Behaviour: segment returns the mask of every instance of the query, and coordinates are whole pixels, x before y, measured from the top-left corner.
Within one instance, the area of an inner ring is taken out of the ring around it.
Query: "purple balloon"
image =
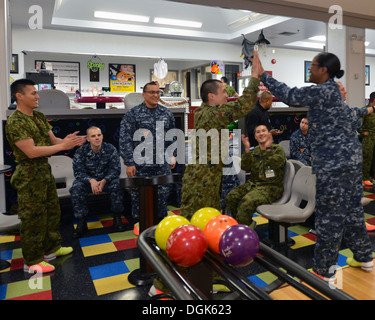
[[[235,266],[245,266],[252,262],[259,250],[259,238],[257,234],[253,229],[246,225],[242,224],[238,224],[228,228],[223,234],[220,240],[219,245],[220,254],[225,260],[228,264]]]

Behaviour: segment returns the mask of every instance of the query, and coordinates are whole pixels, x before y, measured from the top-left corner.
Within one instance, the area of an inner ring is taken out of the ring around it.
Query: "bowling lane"
[[[346,266],[337,270],[335,286],[348,294],[354,298],[358,300],[375,300],[375,269],[371,272],[366,272],[358,268],[354,268]],[[294,288],[288,285],[286,285],[281,288],[275,291],[270,294],[273,299],[277,300],[311,300],[300,292]]]

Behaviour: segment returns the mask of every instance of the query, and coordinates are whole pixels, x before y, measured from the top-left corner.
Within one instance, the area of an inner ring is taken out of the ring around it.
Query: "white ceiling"
[[[251,12],[234,9],[226,9],[218,7],[198,5],[172,1],[157,0],[34,0],[10,0],[10,14],[12,18],[12,25],[28,27],[29,19],[33,12],[29,13],[30,6],[36,5],[41,7],[43,14],[43,29],[52,29],[74,30],[115,34],[125,34],[137,36],[149,36],[198,40],[242,44],[242,33],[251,41],[256,41],[262,28],[265,36],[270,42],[272,47],[302,47],[298,45],[290,46],[286,44],[298,41],[313,42],[307,38],[318,35],[324,35],[326,31],[326,23],[318,21],[261,14],[251,20],[243,21],[251,16]],[[94,18],[95,10],[150,16],[150,23],[144,23]],[[154,17],[159,17],[198,21],[204,23],[200,29],[181,27],[180,28],[158,25],[152,22]],[[375,30],[366,28],[366,40],[371,44],[367,47],[368,53],[375,53]]]

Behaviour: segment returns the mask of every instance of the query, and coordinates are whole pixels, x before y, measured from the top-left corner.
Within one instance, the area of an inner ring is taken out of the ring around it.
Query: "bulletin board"
[[[52,72],[54,75],[54,84],[57,89],[62,91],[66,93],[70,92],[80,91],[80,63],[78,62],[51,61],[42,60],[35,60],[35,69],[40,72],[44,70]]]

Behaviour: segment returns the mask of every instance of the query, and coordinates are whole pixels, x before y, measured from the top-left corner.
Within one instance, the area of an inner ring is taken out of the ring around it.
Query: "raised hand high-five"
[[[249,58],[250,61],[252,61],[252,74],[251,76],[259,79],[260,77],[264,72],[261,62],[259,58],[259,54],[258,51],[254,50],[254,53],[253,58]]]

